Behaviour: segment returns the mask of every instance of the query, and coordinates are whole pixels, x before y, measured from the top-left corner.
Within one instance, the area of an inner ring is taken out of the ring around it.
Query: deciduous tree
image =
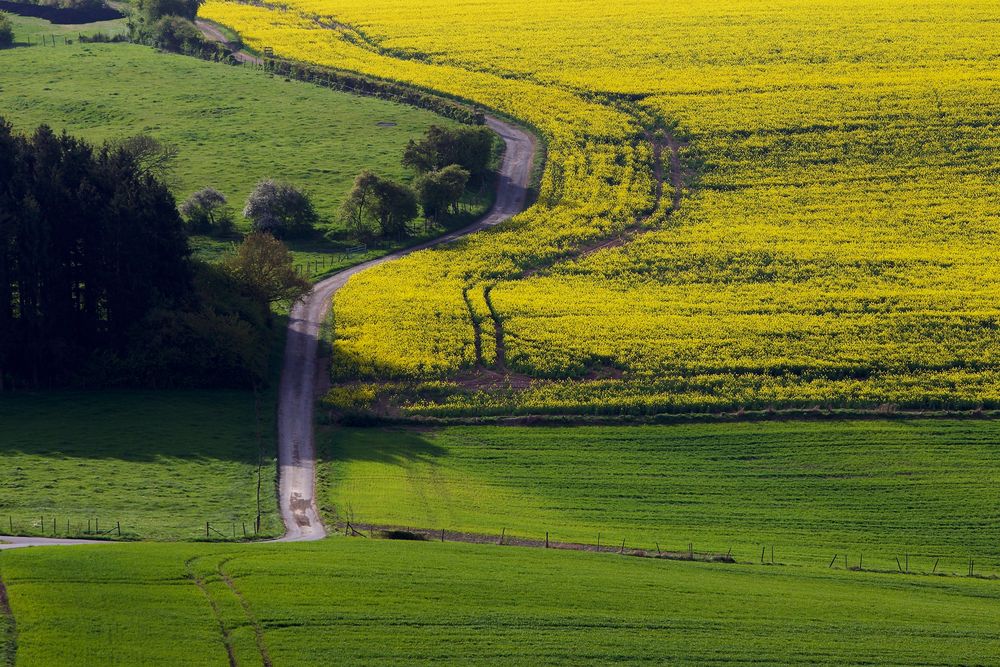
[[[451,165],[443,169],[422,175],[417,181],[414,188],[419,202],[427,218],[437,218],[441,213],[454,208],[460,200],[464,192],[470,176],[468,171],[457,165]]]
[[[484,127],[462,127],[451,129],[438,126],[432,126],[421,141],[410,141],[405,149],[402,161],[403,165],[423,173],[439,170],[453,164],[459,165],[468,171],[472,176],[481,177],[488,173],[492,154],[493,136],[490,130]]]
[[[254,231],[269,233],[278,238],[288,238],[305,235],[313,231],[318,216],[308,195],[290,184],[270,179],[266,179],[259,182],[249,197],[244,208],[243,215],[250,220]]]
[[[180,211],[186,219],[189,231],[203,234],[216,233],[227,234],[233,231],[232,213],[227,204],[227,199],[223,194],[211,187],[207,187],[192,194],[180,207]]]
[[[347,226],[362,239],[375,226],[383,238],[400,238],[408,234],[408,223],[418,215],[418,206],[416,196],[409,187],[381,177],[369,171],[364,171],[357,177],[353,188],[341,209],[341,217]]]
[[[311,284],[294,271],[292,255],[284,243],[267,233],[256,232],[248,235],[232,255],[223,260],[223,269],[245,289],[249,295],[267,304],[295,302],[311,289]]]

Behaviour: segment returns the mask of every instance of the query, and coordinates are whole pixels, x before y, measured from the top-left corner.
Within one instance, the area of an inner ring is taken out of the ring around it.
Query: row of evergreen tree
[[[247,386],[261,381],[267,373],[269,304],[223,269],[192,262],[183,223],[171,192],[155,175],[155,163],[143,149],[145,142],[119,142],[98,147],[42,126],[30,136],[18,135],[0,118],[0,384],[39,386],[72,383],[165,386]]]

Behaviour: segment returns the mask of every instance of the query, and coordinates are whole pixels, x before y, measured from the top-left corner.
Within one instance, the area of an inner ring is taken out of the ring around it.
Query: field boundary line
[[[884,422],[922,420],[1000,420],[1000,410],[900,410],[889,413],[879,409],[818,408],[793,408],[778,410],[739,410],[727,409],[714,412],[623,412],[603,414],[596,412],[560,412],[556,411],[495,414],[457,414],[453,416],[418,415],[402,416],[378,415],[370,423],[387,426],[441,427],[454,426],[603,426],[677,425],[713,423],[746,423],[800,421],[804,422],[823,421],[880,421]]]
[[[367,537],[379,534],[383,539],[398,540],[453,542],[472,544],[488,544],[526,548],[541,548],[557,550],[585,551],[653,559],[718,563],[736,563],[730,551],[726,553],[697,551],[690,544],[687,550],[667,550],[642,548],[628,544],[627,538],[620,543],[595,544],[561,541],[549,538],[549,533],[543,538],[529,538],[516,536],[503,532],[499,536],[470,532],[353,522],[335,522],[331,527],[343,531],[346,536],[356,535]]]

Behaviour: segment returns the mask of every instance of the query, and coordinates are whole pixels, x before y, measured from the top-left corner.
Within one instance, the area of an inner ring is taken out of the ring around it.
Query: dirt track
[[[450,242],[467,235],[498,224],[524,209],[534,159],[536,141],[530,133],[493,117],[487,117],[487,124],[504,139],[506,150],[499,175],[496,201],[488,215],[473,225],[411,248],[405,249],[342,271],[318,283],[307,297],[293,308],[289,324],[279,396],[279,502],[286,531],[284,541],[320,540],[326,534],[315,503],[315,455],[313,425],[318,373],[326,372],[317,365],[318,334],[329,311],[333,296],[352,276],[372,267],[429,247]]]
[[[261,64],[263,60],[243,50],[239,50],[236,45],[228,41],[224,33],[214,24],[208,21],[198,19],[195,22],[196,26],[207,40],[220,43],[232,50],[232,55],[238,62],[256,64]]]

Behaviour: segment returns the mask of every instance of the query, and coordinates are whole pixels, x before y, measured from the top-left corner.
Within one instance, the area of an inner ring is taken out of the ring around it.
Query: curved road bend
[[[290,317],[279,392],[278,434],[279,438],[279,503],[286,531],[283,541],[300,541],[322,539],[326,533],[318,512],[315,495],[314,403],[316,398],[317,373],[324,371],[317,367],[318,334],[331,306],[333,295],[353,276],[372,267],[429,247],[450,242],[472,233],[501,223],[524,209],[534,161],[535,139],[530,133],[488,115],[486,124],[505,141],[506,149],[499,174],[497,196],[493,207],[486,216],[474,224],[436,239],[355,266],[335,274],[316,284],[312,292],[294,306]]]
[[[530,133],[493,117],[487,117],[487,125],[503,138],[506,148],[499,174],[496,200],[490,212],[476,223],[438,238],[355,266],[335,274],[316,284],[311,292],[293,307],[290,318],[279,391],[279,502],[286,533],[280,541],[301,541],[322,539],[326,533],[318,512],[315,497],[314,410],[318,373],[325,372],[317,366],[318,335],[330,309],[333,295],[353,276],[372,267],[436,245],[448,243],[475,232],[501,223],[524,209],[535,153],[535,138]],[[23,547],[92,544],[109,544],[105,541],[0,536],[0,550]]]

